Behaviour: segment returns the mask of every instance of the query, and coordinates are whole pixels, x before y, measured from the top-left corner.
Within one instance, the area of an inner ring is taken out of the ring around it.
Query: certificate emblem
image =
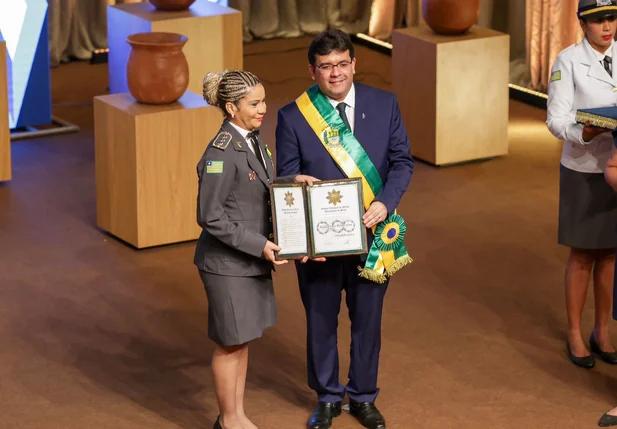
[[[331,204],[335,206],[339,203],[341,203],[342,197],[341,192],[334,189],[330,192],[328,192],[328,196],[327,197],[329,204]]]
[[[294,197],[292,193],[291,192],[287,192],[286,194],[285,192],[285,202],[287,206],[292,207],[294,204]]]

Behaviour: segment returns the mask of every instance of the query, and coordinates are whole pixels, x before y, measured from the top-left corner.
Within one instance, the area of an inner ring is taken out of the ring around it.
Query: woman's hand
[[[591,125],[590,121],[587,121],[583,129],[583,132],[582,137],[585,142],[589,142],[590,141],[598,135],[603,133],[606,132],[610,131],[610,130],[603,128],[592,126]]]
[[[305,256],[305,258],[304,256],[300,262],[303,264],[306,263],[309,259],[316,262],[325,262],[326,260],[326,258],[324,257],[313,258],[309,258]]]
[[[297,175],[295,178],[295,182],[298,183],[305,183],[309,186],[311,186],[315,183],[320,181],[320,180],[314,177],[306,175]]]
[[[278,252],[282,249],[278,245],[268,240],[264,248],[263,253],[264,258],[269,261],[276,265],[280,265],[288,263],[288,260],[276,260],[276,252]]]

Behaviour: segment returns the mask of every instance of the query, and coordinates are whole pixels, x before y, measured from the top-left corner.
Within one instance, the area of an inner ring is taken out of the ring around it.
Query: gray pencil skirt
[[[219,345],[226,346],[240,345],[262,336],[265,329],[274,325],[277,321],[277,311],[271,274],[253,277],[244,277],[224,276],[205,272],[200,270],[200,275],[203,282],[208,300],[208,336]]]
[[[558,242],[565,246],[582,249],[614,249],[617,245],[616,229],[617,225],[617,194],[606,182],[603,173],[585,173],[572,170],[560,165],[560,184]]]

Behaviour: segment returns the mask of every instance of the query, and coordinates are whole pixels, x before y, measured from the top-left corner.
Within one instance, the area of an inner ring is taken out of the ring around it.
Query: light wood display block
[[[196,205],[198,189],[197,165],[208,143],[218,132],[223,118],[219,108],[207,105],[199,95],[187,91],[179,101],[169,105],[157,106],[140,104],[128,93],[94,97],[95,133],[95,153],[97,216],[97,224],[100,228],[138,248],[142,248],[197,239],[201,231],[196,219]]]
[[[9,125],[8,96],[8,82],[6,42],[0,40],[0,181],[8,181],[12,178],[11,155],[11,145]]]
[[[237,10],[212,3],[207,0],[197,0],[187,11],[162,11],[155,9],[153,5],[147,2],[108,6],[107,11],[108,45],[109,49],[108,64],[110,90],[112,94],[129,92],[126,73],[126,67],[131,49],[125,38],[132,34],[146,32],[170,32],[182,34],[189,39],[183,49],[189,65],[189,83],[188,90],[198,94],[202,93],[203,79],[208,72],[229,69],[241,69],[243,65],[243,48],[242,15]]]
[[[392,75],[393,87],[399,101],[404,122],[411,142],[412,154],[416,157],[435,165],[445,165],[500,156],[508,154],[509,76],[509,35],[474,25],[466,35],[454,36],[436,35],[429,27],[421,26],[394,30],[392,38]]]

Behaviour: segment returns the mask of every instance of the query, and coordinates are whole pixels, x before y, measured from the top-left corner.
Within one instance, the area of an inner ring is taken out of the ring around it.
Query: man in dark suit
[[[394,212],[412,177],[414,163],[410,153],[410,145],[395,96],[388,92],[353,82],[356,62],[354,48],[348,35],[338,30],[328,30],[315,38],[308,49],[309,70],[316,85],[296,101],[285,106],[279,111],[276,133],[277,172],[279,176],[305,175],[321,180],[345,179],[351,176],[344,163],[336,156],[341,140],[346,142],[343,147],[354,144],[354,153],[366,157],[361,165],[368,165],[379,185],[373,187],[376,195],[368,207],[363,220],[368,229],[369,247],[373,241],[372,228],[385,220]],[[388,283],[384,277],[381,284],[359,276],[358,269],[368,258],[364,255],[333,258],[321,262],[311,261],[296,264],[301,296],[307,317],[307,361],[309,386],[318,394],[318,405],[308,422],[308,429],[323,429],[331,427],[333,418],[341,414],[341,403],[346,393],[350,400],[350,412],[366,427],[372,429],[385,428],[385,420],[376,407],[378,368],[381,340],[381,321],[383,301]],[[337,340],[338,317],[343,288],[346,292],[346,299],[352,326],[351,361],[347,386],[340,385]],[[321,132],[319,124],[324,124],[324,118],[334,125]]]

